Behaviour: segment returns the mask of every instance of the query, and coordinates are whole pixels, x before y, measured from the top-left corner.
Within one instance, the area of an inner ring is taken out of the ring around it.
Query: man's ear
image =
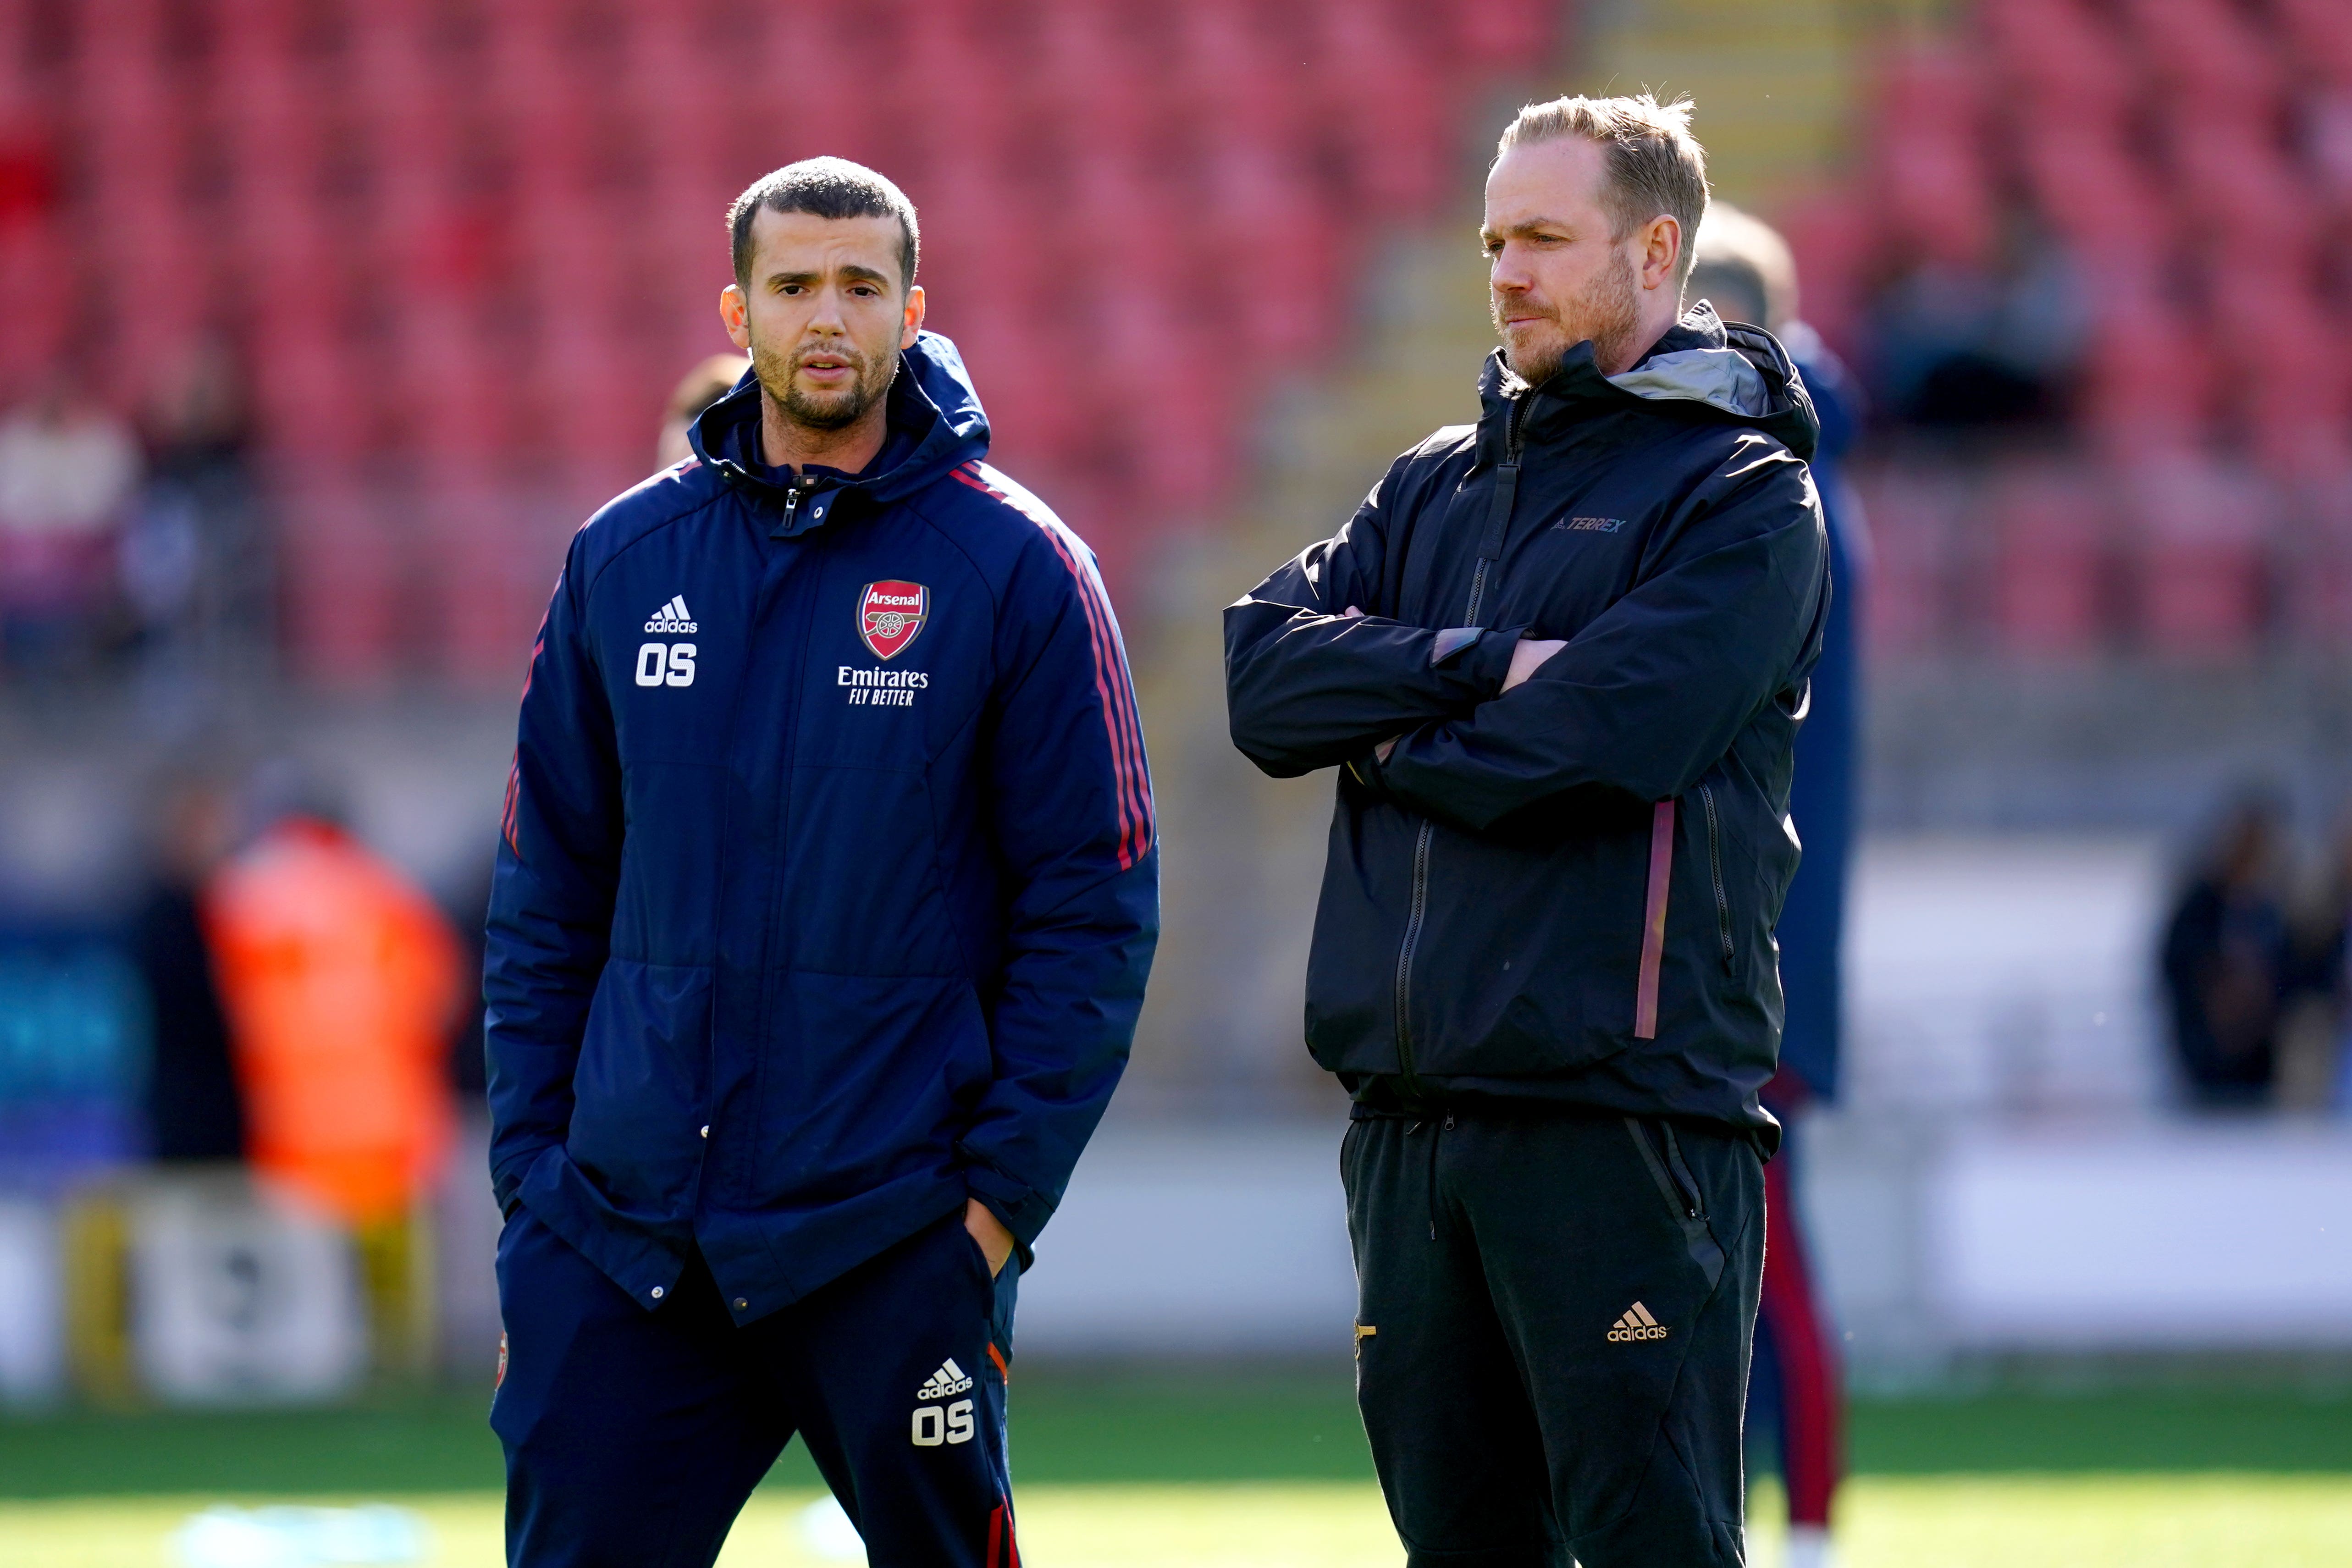
[[[901,341],[898,347],[902,352],[912,347],[921,328],[926,313],[926,293],[920,285],[915,285],[908,289],[904,310]]]
[[[1640,285],[1645,289],[1672,285],[1679,290],[1678,272],[1684,240],[1679,220],[1670,216],[1661,215],[1647,226],[1640,272]]]
[[[719,301],[719,312],[730,339],[738,348],[749,351],[751,342],[748,322],[748,299],[739,285],[730,283],[722,289]]]

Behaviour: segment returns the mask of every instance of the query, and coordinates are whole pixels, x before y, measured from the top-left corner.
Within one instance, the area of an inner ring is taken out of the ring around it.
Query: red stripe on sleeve
[[[1137,863],[1149,849],[1152,830],[1152,805],[1141,740],[1139,716],[1134,706],[1131,683],[1119,648],[1113,615],[1099,583],[1059,537],[1059,525],[1032,512],[1005,492],[983,481],[967,466],[950,471],[959,481],[1022,512],[1040,529],[1077,586],[1081,606],[1087,619],[1096,669],[1096,682],[1111,750],[1119,816],[1119,863],[1122,870]]]
[[[518,825],[520,782],[519,774],[520,758],[518,748],[510,763],[509,777],[507,784],[501,819],[503,838],[518,861],[521,859],[518,837]]]

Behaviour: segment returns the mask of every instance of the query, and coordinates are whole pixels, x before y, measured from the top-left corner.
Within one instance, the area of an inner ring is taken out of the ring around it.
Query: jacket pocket
[[[1413,1056],[1419,1074],[1513,1079],[1570,1074],[1629,1048],[1643,980],[1643,936],[1654,814],[1644,803],[1594,801],[1574,819],[1574,831],[1538,842],[1436,828],[1432,850],[1426,921],[1415,951]]]
[[[1725,1264],[1725,1255],[1715,1238],[1707,1214],[1705,1194],[1682,1156],[1671,1122],[1626,1117],[1623,1121],[1653,1183],[1685,1237],[1687,1254],[1705,1273],[1710,1290],[1717,1285]]]
[[[1319,1066],[1333,1072],[1394,1073],[1401,1068],[1394,1030],[1395,966],[1411,905],[1411,864],[1419,819],[1391,804],[1366,801],[1343,784],[1329,837],[1324,877],[1314,921],[1306,976],[1305,1032],[1311,1054]]]
[[[1704,815],[1709,875],[1722,966],[1727,973],[1734,972],[1736,954],[1731,908],[1725,879],[1723,863],[1723,826],[1712,786],[1703,783],[1698,787]]]
[[[703,1144],[697,1134],[705,1092],[709,1044],[711,971],[704,967],[653,965],[616,958],[607,962],[591,1007],[572,1082],[573,1105],[566,1143],[568,1156],[621,1208],[673,1213],[688,1202]]]

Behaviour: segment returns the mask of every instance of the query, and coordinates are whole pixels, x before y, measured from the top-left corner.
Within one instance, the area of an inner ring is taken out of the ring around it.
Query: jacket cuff
[[[553,1143],[536,1145],[505,1155],[492,1171],[493,1194],[502,1215],[509,1217],[520,1201],[520,1189],[539,1159]]]
[[[1528,628],[1522,627],[1486,630],[1462,657],[1461,665],[1464,675],[1480,685],[1488,700],[1499,695],[1517,644]]]
[[[1433,639],[1429,662],[1433,667],[1441,666],[1475,646],[1486,635],[1485,629],[1475,626],[1457,626],[1438,630]]]
[[[966,1151],[968,1163],[965,1173],[968,1194],[986,1206],[1013,1236],[1025,1263],[1032,1245],[1054,1212],[1054,1203],[1045,1195],[1008,1177],[990,1166],[979,1163]]]

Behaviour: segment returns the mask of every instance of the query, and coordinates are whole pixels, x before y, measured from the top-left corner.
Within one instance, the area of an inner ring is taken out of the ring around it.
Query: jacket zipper
[[[1526,408],[1533,395],[1530,391],[1514,403],[1507,426],[1506,453],[1496,473],[1497,498],[1494,510],[1500,514],[1497,521],[1507,528],[1510,509],[1515,503],[1523,440],[1521,423]],[[1475,571],[1465,618],[1467,626],[1478,626],[1492,559],[1487,548],[1482,547]],[[1481,542],[1499,554],[1500,539],[1490,539]]]
[[[1706,816],[1711,881],[1717,916],[1722,963],[1727,973],[1733,969],[1735,955],[1732,925],[1727,893],[1722,873],[1719,828],[1717,812],[1710,786],[1701,783],[1699,790]]]
[[[1412,1054],[1409,1016],[1412,963],[1425,914],[1427,889],[1427,869],[1434,824],[1424,819],[1418,831],[1414,850],[1408,922],[1401,944],[1394,986],[1395,1030],[1401,1076],[1405,1081],[1408,1098],[1417,1101],[1419,1097]]]
[[[1400,1072],[1409,1099],[1418,1100],[1419,1092],[1413,1060],[1409,1014],[1412,963],[1425,917],[1429,863],[1435,824],[1424,817],[1418,829],[1414,850],[1408,922],[1401,942],[1394,985],[1395,1031]],[[1496,493],[1474,574],[1465,624],[1479,626],[1491,561],[1499,554],[1498,529],[1507,529],[1510,510],[1515,503],[1522,445],[1522,418],[1532,392],[1515,401],[1507,427],[1506,454],[1496,471]]]

